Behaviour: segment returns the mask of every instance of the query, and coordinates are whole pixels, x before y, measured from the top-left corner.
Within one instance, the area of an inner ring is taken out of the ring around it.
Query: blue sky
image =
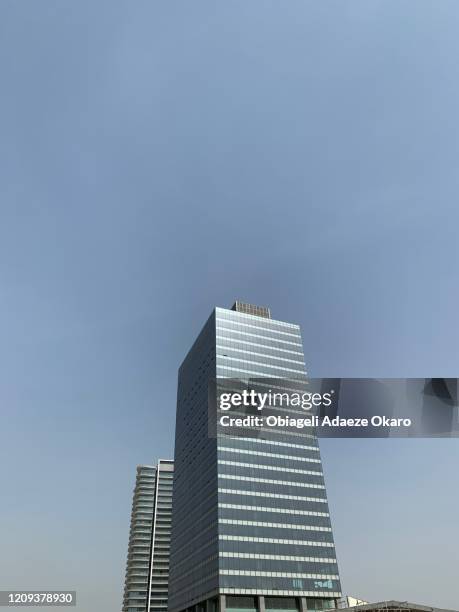
[[[302,325],[307,363],[312,376],[457,376],[459,333],[457,323],[459,96],[459,5],[455,2],[353,0],[342,2],[235,0],[228,2],[42,2],[3,0],[0,6],[0,368],[1,448],[0,588],[76,588],[83,612],[112,612],[120,609],[135,465],[172,455],[177,367],[213,305],[230,306],[235,298],[270,306],[275,317]],[[322,448],[344,591],[372,600],[387,597],[458,608],[457,440],[325,440]]]

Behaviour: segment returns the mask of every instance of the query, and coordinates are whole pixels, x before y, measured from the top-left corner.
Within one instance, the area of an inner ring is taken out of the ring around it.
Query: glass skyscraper
[[[174,466],[172,460],[160,460],[157,466],[142,465],[137,467],[136,481],[133,499],[123,605],[122,612],[166,612],[168,607],[168,588],[172,501],[173,472]]]
[[[220,612],[270,612],[276,610],[312,610],[334,608],[341,591],[318,443],[312,431],[273,429],[261,437],[221,435],[209,436],[209,384],[214,379],[273,380],[305,379],[306,373],[299,325],[272,320],[269,309],[236,302],[231,310],[215,308],[179,369],[178,385],[170,578],[169,587],[169,611]]]

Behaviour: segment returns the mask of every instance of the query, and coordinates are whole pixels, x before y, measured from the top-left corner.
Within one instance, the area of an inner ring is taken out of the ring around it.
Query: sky
[[[121,606],[135,465],[173,456],[177,367],[214,306],[230,307],[235,298],[270,307],[275,318],[301,324],[308,370],[312,376],[402,377],[458,376],[458,302],[459,6],[456,0],[346,0],[342,2],[251,0],[177,2],[121,1],[2,0],[0,7],[0,481],[0,589],[76,589],[81,612],[117,612]],[[459,609],[458,440],[323,440],[321,445],[343,591],[372,601],[392,598]]]

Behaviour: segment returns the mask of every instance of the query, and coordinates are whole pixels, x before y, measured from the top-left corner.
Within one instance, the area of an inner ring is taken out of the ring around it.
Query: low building
[[[340,612],[344,610],[352,610],[357,605],[359,609],[359,612],[459,612],[456,610],[449,610],[407,602],[403,602],[391,600],[366,604],[362,605],[357,604],[344,608],[339,608]]]
[[[369,602],[352,596],[342,596],[338,601],[338,608],[340,609],[344,609],[362,605],[369,604]]]

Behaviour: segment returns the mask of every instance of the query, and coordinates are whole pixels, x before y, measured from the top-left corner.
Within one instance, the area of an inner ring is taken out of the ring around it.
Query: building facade
[[[283,381],[306,376],[301,335],[299,325],[271,319],[270,309],[236,302],[231,310],[216,308],[207,321],[180,368],[178,382],[174,490],[169,598],[169,611],[271,612],[277,610],[301,611],[334,608],[341,591],[318,443],[314,433],[273,430],[262,437],[209,435],[209,382],[216,379],[273,380]]]
[[[123,612],[166,612],[168,607],[168,589],[173,477],[174,463],[170,460],[160,460],[157,466],[142,465],[137,467],[136,483],[134,490],[123,603]]]

